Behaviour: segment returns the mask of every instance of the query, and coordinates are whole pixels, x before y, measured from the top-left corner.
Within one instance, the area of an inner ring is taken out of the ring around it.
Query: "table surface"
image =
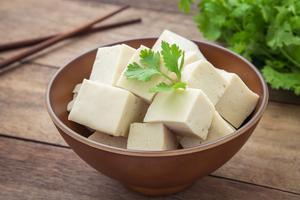
[[[88,50],[102,45],[120,40],[142,37],[158,36],[164,29],[169,29],[192,39],[198,39],[202,38],[193,21],[191,16],[184,15],[177,11],[177,1],[143,0],[138,1],[130,0],[123,1],[119,0],[53,0],[49,1],[29,0],[0,1],[0,34],[1,42],[5,42],[45,35],[66,30],[98,16],[110,12],[126,2],[134,7],[106,21],[105,23],[142,16],[143,23],[87,35],[62,42],[20,63],[18,68],[0,76],[0,199],[139,199],[149,199],[127,190],[119,183],[97,172],[79,159],[62,139],[53,125],[46,111],[44,103],[45,90],[49,80],[57,70],[71,59]],[[264,115],[257,128],[249,140],[239,152],[226,164],[210,175],[200,180],[186,191],[170,196],[166,199],[300,199],[300,106],[274,102],[270,102]],[[0,53],[0,60],[7,58],[20,51]]]

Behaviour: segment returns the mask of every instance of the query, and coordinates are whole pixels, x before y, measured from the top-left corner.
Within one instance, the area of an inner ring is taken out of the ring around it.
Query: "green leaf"
[[[160,83],[154,87],[150,89],[150,92],[155,92],[153,93],[160,92],[169,91],[173,90],[182,89],[186,89],[187,85],[185,82],[179,82],[168,84],[164,82],[162,82]]]
[[[229,48],[245,57],[249,60],[258,64],[258,68],[262,69],[266,80],[274,87],[278,87],[291,90],[298,94],[299,90],[298,82],[300,67],[300,0],[205,0],[201,0],[198,4],[198,13],[195,14],[194,19],[199,29],[204,37],[210,40],[217,40]],[[192,2],[186,1],[181,2],[182,6],[191,6]]]
[[[162,46],[161,44],[162,49],[161,53],[164,61],[165,67],[170,71],[175,73],[176,74],[178,79],[180,80],[181,74],[180,70],[180,66],[178,65],[178,61],[181,56],[182,56],[183,52],[183,51],[179,49],[179,47],[175,44],[174,44],[170,46],[167,42],[163,41],[162,42]]]
[[[141,64],[145,66],[145,68],[153,68],[158,70],[159,72],[160,66],[160,54],[158,52],[156,53],[150,49],[145,49],[140,52],[140,60]]]
[[[172,84],[167,84],[164,82],[162,82],[160,83],[154,87],[150,89],[150,92],[155,93],[160,92],[169,91],[173,89],[172,86]]]
[[[168,81],[168,83],[162,82],[155,86],[156,87],[151,88],[149,92],[155,92],[168,91],[174,89],[174,90],[179,89],[186,89],[186,83],[181,82],[181,71],[184,65],[184,59],[185,55],[183,51],[175,44],[171,45],[164,41],[162,41],[162,52],[155,52],[150,49],[145,49],[140,52],[140,64],[134,62],[128,65],[124,75],[129,79],[134,79],[145,82],[149,81],[153,76],[157,75],[164,79]],[[161,63],[161,54],[162,54],[164,65],[168,70],[169,72],[161,71],[160,67]],[[170,72],[174,72],[178,78],[175,81],[169,74]]]
[[[191,4],[195,3],[194,2],[194,0],[180,0],[179,5],[178,3],[178,8],[185,13],[189,13],[190,11]]]
[[[158,72],[155,68],[145,68],[141,67],[138,63],[135,62],[129,65],[128,64],[127,70],[125,72],[125,76],[129,79],[136,79],[145,82],[149,81],[153,76],[159,74],[159,70]]]
[[[300,73],[285,73],[276,71],[272,66],[266,65],[262,70],[263,75],[266,81],[270,84],[272,88],[276,89],[280,89],[291,90],[295,92],[295,94],[300,95]]]

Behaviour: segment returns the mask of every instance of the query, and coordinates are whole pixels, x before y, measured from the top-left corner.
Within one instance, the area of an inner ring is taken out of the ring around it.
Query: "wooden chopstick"
[[[101,22],[124,10],[130,7],[128,6],[122,6],[122,7],[113,12],[112,12],[108,14],[103,17],[98,18],[90,22],[80,26],[74,29],[57,36],[49,39],[36,45],[31,48],[20,53],[5,60],[0,63],[0,74],[1,74],[16,67],[17,66],[13,66],[7,67],[7,66],[27,57],[32,55],[37,52],[46,48],[56,43],[65,39],[73,36],[77,34],[85,31],[90,28],[97,23]]]
[[[51,35],[40,37],[30,39],[22,40],[6,43],[0,44],[0,51],[4,51],[16,49],[20,48],[34,45],[49,39],[57,36],[61,34],[54,34],[52,35]],[[102,31],[115,28],[124,26],[132,24],[139,23],[142,21],[141,18],[133,18],[135,19],[125,20],[105,25],[98,26],[96,27],[92,27],[89,29],[83,32],[78,33],[80,34],[73,35],[76,36],[81,35],[87,33],[92,33],[100,31]]]

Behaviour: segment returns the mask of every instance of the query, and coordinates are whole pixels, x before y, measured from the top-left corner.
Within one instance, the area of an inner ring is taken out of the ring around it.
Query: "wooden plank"
[[[226,177],[263,185],[269,186],[300,193],[300,128],[299,124],[300,120],[300,106],[296,106],[287,104],[273,103],[270,102],[266,111],[261,121],[256,130],[238,154],[214,174]]]
[[[2,1],[0,4],[0,33],[1,41],[6,42],[12,41],[18,39],[24,39],[63,31],[101,15],[109,12],[120,6],[95,2],[59,0],[45,1],[28,0],[25,5],[23,0],[13,0],[9,1]],[[127,18],[142,17],[143,21],[141,24],[138,24],[93,34],[75,39],[70,39],[44,51],[37,55],[33,61],[39,63],[54,66],[61,66],[71,59],[86,51],[104,44],[112,43],[117,41],[143,37],[150,37],[157,36],[165,29],[170,29],[192,39],[201,39],[201,36],[194,23],[191,16],[187,16],[179,13],[171,13],[161,12],[138,8],[131,8],[105,22],[116,21]],[[17,50],[12,52],[2,53],[1,57],[6,58],[18,52]],[[61,23],[62,19],[64,23]]]
[[[180,12],[178,8],[178,4],[179,0],[137,0],[139,1],[135,0],[90,0],[88,1],[94,2],[98,2],[105,3],[109,4],[122,5],[126,4],[136,8],[139,8],[153,10],[164,12]],[[78,0],[81,1],[83,0]]]
[[[127,190],[119,183],[95,171],[82,161],[69,149],[5,138],[1,137],[0,140],[0,166],[1,174],[0,179],[1,199],[76,199],[150,199]],[[168,197],[158,198],[156,199],[253,199],[268,199],[272,200],[281,199],[300,199],[299,195],[289,193],[238,182],[212,177],[205,177],[199,181],[191,188],[183,192]]]
[[[296,104],[300,105],[300,95],[296,96],[293,92],[285,90],[281,90],[272,89],[270,86],[269,88],[270,98],[273,102],[274,101],[285,103]]]
[[[300,173],[300,153],[300,131],[299,127],[300,111],[300,106],[276,103],[270,103],[264,115],[262,120],[251,138],[236,156],[214,174],[220,176],[268,186],[276,188],[300,193]],[[65,145],[60,136],[53,126],[44,106],[44,95],[46,84],[55,71],[55,68],[44,67],[40,65],[32,64],[27,64],[1,77],[0,86],[0,108],[1,112],[0,119],[0,133],[41,141]]]
[[[33,57],[32,61],[43,64],[60,67],[73,58],[93,48],[99,47],[101,45],[123,40],[141,37],[146,37],[157,36],[165,29],[170,29],[192,39],[201,40],[202,37],[192,20],[191,16],[187,16],[180,13],[161,12],[170,9],[172,10],[177,9],[177,2],[172,0],[162,1],[158,0],[142,1],[135,1],[131,0],[123,1],[115,0],[111,1],[105,0],[76,1],[58,0],[38,2],[34,0],[28,0],[25,5],[22,0],[14,0],[10,1],[2,1],[0,4],[0,36],[3,42],[13,41],[17,39],[41,36],[63,31],[73,27],[99,15],[107,13],[117,7],[115,4],[119,5],[127,3],[135,7],[107,21],[110,22],[126,18],[142,17],[144,23],[93,34],[74,39],[70,39],[46,50]],[[270,95],[272,100],[276,101],[294,103],[298,103],[300,98],[286,91],[281,92],[271,90]],[[1,58],[6,58],[19,52],[18,50],[0,54]],[[63,18],[65,23],[58,23]],[[159,11],[148,10],[154,8]],[[65,12],[65,8],[68,8],[68,12]],[[52,13],[47,11],[52,9]],[[80,13],[79,15],[73,13]]]
[[[66,145],[54,127],[48,115],[44,104],[45,100],[45,91],[48,82],[56,70],[55,68],[43,67],[36,65],[29,65],[25,64],[17,69],[1,76],[0,85],[0,127],[0,133],[20,137],[58,144]]]

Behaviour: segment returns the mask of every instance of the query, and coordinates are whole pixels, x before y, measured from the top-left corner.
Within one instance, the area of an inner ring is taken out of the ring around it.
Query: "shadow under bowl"
[[[97,49],[92,50],[78,57],[59,70],[52,79],[48,87],[46,98],[47,109],[52,120],[58,130],[64,139],[81,159],[100,172],[110,177],[119,181],[131,189],[146,195],[165,195],[174,193],[183,190],[200,178],[211,173],[220,167],[230,159],[242,147],[254,130],[258,123],[266,107],[268,100],[268,89],[262,77],[259,72],[253,65],[243,58],[232,52],[220,46],[204,42],[199,42],[195,41],[206,58],[215,66],[237,74],[239,75],[249,88],[260,96],[258,103],[254,111],[237,131],[214,141],[209,142],[193,148],[157,152],[153,151],[138,151],[115,148],[86,139],[92,133],[84,127],[78,124],[68,120],[67,104],[72,98],[72,91],[75,85],[84,79],[89,77],[96,54]],[[157,38],[145,38],[118,42],[137,48],[142,44],[151,48]]]

